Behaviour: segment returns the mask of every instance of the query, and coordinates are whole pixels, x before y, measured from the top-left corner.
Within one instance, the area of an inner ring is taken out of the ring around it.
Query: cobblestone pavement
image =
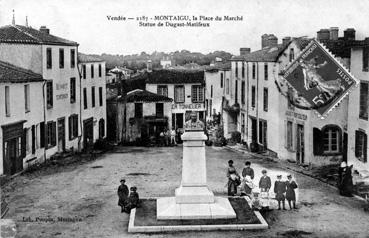
[[[368,237],[369,231],[369,214],[362,209],[363,201],[353,198],[340,197],[334,188],[322,182],[299,173],[292,173],[299,185],[298,210],[288,211],[272,211],[267,214],[266,218],[270,225],[270,229],[264,231],[212,232],[199,233],[195,232],[156,234],[131,234],[127,233],[129,215],[120,213],[116,192],[121,177],[125,177],[129,186],[137,186],[140,197],[147,197],[170,196],[174,195],[174,189],[180,185],[182,146],[167,148],[117,147],[114,151],[102,155],[97,160],[80,164],[70,164],[51,172],[26,173],[16,177],[5,185],[2,189],[2,194],[9,203],[9,211],[5,218],[14,220],[17,225],[18,237],[153,237],[229,237]],[[281,163],[254,157],[249,154],[237,153],[225,148],[206,147],[208,180],[209,187],[218,195],[226,195],[226,168],[228,159],[233,159],[238,170],[242,169],[245,160],[250,160],[255,171],[257,182],[263,168],[267,169],[273,181],[278,173],[284,176],[292,172],[285,169]]]

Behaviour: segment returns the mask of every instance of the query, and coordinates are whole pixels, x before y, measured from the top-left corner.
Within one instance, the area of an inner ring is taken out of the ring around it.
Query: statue
[[[192,111],[190,117],[191,115],[191,119],[185,122],[185,131],[203,131],[204,127],[204,123],[198,119],[197,118],[197,113],[194,111]]]

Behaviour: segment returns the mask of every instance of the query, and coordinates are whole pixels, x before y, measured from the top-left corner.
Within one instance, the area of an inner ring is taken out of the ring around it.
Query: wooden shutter
[[[355,157],[360,157],[359,145],[359,141],[360,131],[356,130],[355,133]]]
[[[56,122],[52,122],[52,132],[51,145],[54,146],[56,145]]]
[[[43,148],[45,147],[45,124],[46,123],[42,122],[40,124],[40,147]]]
[[[73,126],[73,133],[74,137],[77,137],[78,135],[78,115],[74,115],[73,120],[74,121]]]
[[[367,161],[367,134],[364,134],[364,152],[363,150],[364,156],[363,155],[364,158],[364,163],[368,162]]]
[[[314,155],[322,155],[324,151],[323,136],[324,136],[322,132],[317,128],[313,128],[313,151]]]
[[[73,119],[72,121],[73,117],[71,116],[69,116],[68,121],[68,126],[69,136],[69,140],[72,140],[73,136],[72,132],[73,133],[72,127],[73,129],[72,124]]]
[[[21,157],[24,158],[25,158],[26,154],[26,143],[27,129],[23,129],[23,132],[21,140]]]
[[[32,130],[31,128],[32,132],[32,154],[35,154],[36,147],[36,143],[35,138],[36,140],[36,134],[35,127],[36,126],[32,125]]]

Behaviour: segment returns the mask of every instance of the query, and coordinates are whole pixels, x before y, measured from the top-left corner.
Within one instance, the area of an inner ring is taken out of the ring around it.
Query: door
[[[91,119],[86,119],[83,124],[83,128],[84,148],[86,149],[93,145],[93,118],[89,118]]]
[[[9,139],[9,140],[4,142],[4,170],[4,174],[11,175],[12,175],[23,170],[23,159],[20,152],[21,150],[21,139],[19,136],[18,138]]]
[[[348,142],[348,135],[345,131],[344,133],[343,142],[343,161],[347,162],[347,158]]]
[[[299,164],[304,164],[304,146],[305,148],[304,141],[304,126],[300,124],[297,124],[296,139],[296,162]]]
[[[59,118],[57,122],[58,124],[58,152],[62,152],[65,151],[65,119],[63,118]]]
[[[253,118],[251,118],[251,139],[253,143],[256,143],[257,141],[257,120]]]
[[[176,116],[176,128],[183,128],[183,123],[184,125],[183,119],[184,121],[183,114],[184,113],[179,113],[175,114]]]

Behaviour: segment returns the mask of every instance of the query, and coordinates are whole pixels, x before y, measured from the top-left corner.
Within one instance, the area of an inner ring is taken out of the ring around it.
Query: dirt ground
[[[365,213],[362,208],[364,202],[353,198],[339,197],[335,188],[307,176],[292,173],[299,185],[298,210],[286,211],[272,211],[265,215],[270,228],[264,231],[210,232],[196,232],[153,234],[129,234],[127,231],[129,215],[120,213],[120,209],[117,205],[117,189],[120,177],[125,177],[129,186],[136,186],[141,197],[173,196],[175,188],[180,185],[181,172],[182,146],[167,148],[117,147],[114,151],[102,155],[96,160],[80,164],[71,164],[52,170],[44,170],[40,172],[23,174],[13,179],[2,188],[2,192],[9,204],[9,211],[5,218],[14,220],[17,225],[18,237],[172,237],[254,237],[369,237],[369,213]],[[237,168],[241,170],[246,159],[251,161],[256,174],[255,182],[259,180],[261,169],[267,168],[273,182],[277,174],[285,176],[291,172],[284,169],[277,163],[254,158],[249,155],[235,153],[225,148],[207,147],[207,167],[209,188],[219,195],[226,195],[226,169],[228,160],[233,159]]]

